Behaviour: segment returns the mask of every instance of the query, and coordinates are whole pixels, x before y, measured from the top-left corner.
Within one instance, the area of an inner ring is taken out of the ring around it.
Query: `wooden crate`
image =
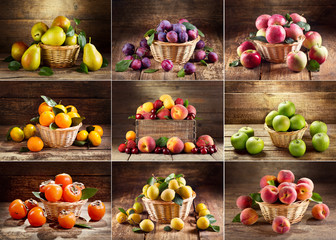
[[[196,142],[196,120],[145,120],[137,120],[135,125],[137,140],[145,136],[151,136],[156,140],[161,137],[178,137],[184,142]]]

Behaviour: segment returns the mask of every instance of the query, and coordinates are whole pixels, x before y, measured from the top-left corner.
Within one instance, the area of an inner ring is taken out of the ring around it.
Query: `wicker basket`
[[[163,223],[170,223],[173,218],[180,218],[184,220],[188,217],[193,201],[196,196],[196,195],[193,191],[193,193],[192,197],[183,200],[183,202],[182,206],[179,205],[173,202],[167,202],[160,200],[152,200],[146,197],[142,198],[142,200],[148,213],[151,220],[156,222]]]
[[[274,145],[281,148],[288,148],[289,145],[292,140],[298,139],[302,139],[303,136],[308,126],[307,122],[305,126],[303,129],[295,131],[287,132],[277,132],[271,128],[268,127],[266,123],[264,125],[265,130],[267,130],[269,134]]]
[[[42,60],[44,65],[49,66],[53,68],[63,68],[72,67],[77,59],[79,54],[80,48],[78,44],[74,45],[64,46],[55,46],[40,44],[42,51],[41,56],[42,54]]]
[[[271,204],[263,202],[257,202],[257,203],[260,207],[262,214],[264,218],[267,222],[272,223],[274,218],[278,216],[283,216],[287,218],[290,222],[291,224],[300,222],[302,219],[308,207],[310,202],[309,199],[305,199],[307,200],[296,202],[295,202],[289,205],[276,203],[275,204]]]
[[[72,145],[73,144],[75,140],[80,127],[82,126],[82,122],[80,124],[74,127],[66,128],[60,128],[53,130],[48,127],[43,126],[39,124],[37,124],[41,137],[44,143],[48,146],[54,148],[68,147]]]
[[[88,199],[83,200],[76,202],[51,202],[41,199],[42,202],[44,206],[47,216],[47,218],[53,221],[57,221],[59,213],[64,209],[65,210],[73,212],[77,218],[80,216],[81,212],[83,206],[87,203]]]
[[[156,40],[154,40],[150,47],[151,52],[154,58],[154,60],[161,63],[162,61],[167,59],[179,64],[188,62],[191,57],[193,53],[197,43],[200,39],[200,35],[196,39],[183,43],[174,43],[164,42]]]
[[[299,37],[298,41],[291,44],[281,43],[277,44],[273,44],[267,43],[261,41],[255,40],[254,41],[257,51],[261,54],[262,58],[269,62],[276,63],[282,63],[286,61],[287,54],[290,52],[295,51],[299,51],[301,48],[302,44],[305,39],[305,35],[303,35]]]

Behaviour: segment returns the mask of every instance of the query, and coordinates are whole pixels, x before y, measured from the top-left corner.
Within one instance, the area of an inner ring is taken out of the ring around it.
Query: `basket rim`
[[[172,205],[176,204],[176,203],[172,201],[168,202],[166,202],[162,200],[152,200],[146,197],[144,197],[141,199],[145,202],[148,202],[153,204],[162,205]],[[186,203],[195,199],[196,198],[196,194],[197,193],[193,192],[192,197],[185,199],[183,199],[183,203]]]
[[[299,130],[288,132],[277,132],[272,128],[270,128],[265,122],[264,124],[264,128],[271,134],[285,135],[290,136],[294,135],[300,132],[304,131],[308,128],[308,124],[307,121],[305,127]]]
[[[166,46],[190,46],[196,43],[200,40],[200,36],[198,35],[199,36],[195,39],[191,41],[188,41],[184,43],[176,43],[164,42],[156,40],[154,40],[152,44]],[[149,37],[147,35],[146,39],[148,40]]]
[[[302,44],[305,39],[305,35],[301,35],[298,40],[293,43],[289,44],[285,43],[281,43],[273,44],[267,42],[267,43],[262,41],[256,40],[251,40],[253,41],[257,44],[262,45],[269,47],[283,47],[290,46],[288,47],[295,46],[301,44]]]
[[[78,125],[73,127],[65,128],[61,128],[53,129],[55,130],[48,128],[50,127],[43,126],[38,123],[36,124],[38,128],[40,128],[44,130],[55,131],[70,131],[78,129],[82,126],[82,123],[81,123]]]
[[[81,200],[76,202],[59,202],[61,201],[55,202],[50,202],[41,198],[42,199],[40,199],[43,204],[46,204],[52,206],[66,206],[64,207],[69,206],[67,207],[72,206],[83,205],[87,203],[88,201],[88,199]]]
[[[79,45],[77,44],[73,45],[61,46],[56,46],[48,45],[41,43],[40,44],[41,48],[53,50],[62,50],[77,49],[79,48]]]
[[[291,204],[276,203],[272,203],[272,204],[264,202],[260,202],[256,201],[257,204],[260,205],[265,206],[271,208],[287,208],[298,207],[303,205],[310,201],[311,200],[307,199],[303,201],[298,201]]]

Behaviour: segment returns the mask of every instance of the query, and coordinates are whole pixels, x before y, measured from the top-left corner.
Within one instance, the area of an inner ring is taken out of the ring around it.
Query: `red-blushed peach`
[[[237,49],[237,53],[239,57],[241,56],[243,52],[250,49],[252,50],[256,50],[256,49],[253,43],[249,41],[246,41],[242,43]]]
[[[305,53],[301,51],[297,51],[299,52],[291,52],[288,54],[286,59],[287,67],[291,70],[295,72],[299,72],[303,70],[306,67],[307,63],[307,57]]]
[[[153,151],[155,151],[154,150],[156,146],[155,140],[151,137],[150,136],[147,136],[140,138],[138,142],[138,148],[141,152],[145,153],[149,153]]]
[[[236,203],[237,207],[242,210],[244,210],[246,208],[251,208],[253,201],[251,197],[249,196],[241,196],[237,198]]]
[[[206,147],[214,145],[214,142],[211,136],[207,135],[201,135],[198,139],[196,143],[197,147],[201,147],[202,146]]]
[[[316,204],[312,209],[312,214],[314,218],[318,220],[322,220],[328,217],[330,213],[330,211],[327,205],[326,204],[320,203],[321,204]]]
[[[278,200],[278,192],[279,194],[277,187],[270,185],[266,185],[261,191],[261,197],[264,202],[272,204]]]
[[[286,217],[282,216],[276,216],[278,217],[274,218],[272,225],[272,228],[274,232],[282,234],[288,232],[290,229],[290,223],[288,219]]]
[[[269,18],[268,23],[267,21],[268,27],[269,27],[273,25],[278,25],[282,26],[286,24],[286,20],[285,17],[279,14],[275,14],[273,15]]]
[[[184,147],[184,142],[183,144],[182,140],[177,137],[171,137],[167,142],[167,147],[170,151],[172,153],[176,153],[174,154],[181,153],[183,151]]]
[[[290,186],[284,186],[279,192],[279,199],[282,203],[286,204],[290,204],[296,201],[297,197],[297,193],[295,189],[296,188],[294,188]]]
[[[297,184],[304,183],[308,184],[311,188],[312,192],[314,189],[314,184],[312,180],[308,178],[304,177],[305,178],[300,178],[297,183]]]
[[[277,25],[272,25],[268,27],[266,31],[266,39],[269,43],[274,44],[280,43],[284,41],[286,37],[286,33],[285,29],[281,26]]]
[[[258,214],[257,213],[254,209],[250,208],[247,208],[243,210],[240,215],[240,221],[245,225],[252,225],[257,222],[258,218]]]
[[[315,45],[322,45],[322,39],[321,35],[317,32],[313,31],[310,31],[305,34],[305,39],[303,43],[303,46],[308,49]]]
[[[291,38],[297,41],[299,37],[300,36],[304,35],[303,32],[303,31],[297,24],[293,23],[292,23],[289,28],[285,27],[286,35],[286,37]]]
[[[295,177],[292,171],[288,170],[281,170],[278,174],[277,179],[279,183],[288,182],[294,182],[295,178]]]
[[[177,120],[181,120],[185,119],[188,115],[188,111],[187,108],[186,108],[182,105],[180,104],[176,104],[178,105],[174,105],[171,109],[171,115],[172,119]]]
[[[310,186],[306,183],[299,183],[301,184],[297,184],[296,189],[297,195],[297,199],[303,201],[312,197],[312,191]]]
[[[265,176],[261,178],[260,183],[260,188],[264,188],[265,186],[270,185],[266,182],[271,181],[273,180],[276,184],[277,179],[276,176],[270,175],[265,175]]]
[[[170,118],[171,116],[170,110],[166,108],[161,109],[157,114],[157,117],[162,120],[166,120]]]
[[[185,144],[184,142],[184,152],[189,153],[191,153],[191,150],[196,147],[194,143],[190,142],[186,142]]]
[[[304,22],[306,23],[307,22],[306,18],[305,18],[297,13],[294,13],[290,14],[290,16],[292,19],[294,23],[301,22],[299,21]]]
[[[312,46],[308,54],[310,59],[315,60],[320,64],[324,63],[326,60],[328,56],[328,51],[326,47],[317,45],[313,45],[315,46]]]
[[[195,116],[197,112],[195,107],[194,106],[189,104],[187,107],[188,113],[189,114],[195,114]]]
[[[286,182],[281,183],[278,187],[278,191],[280,192],[282,188],[286,186],[293,187],[295,189],[296,188],[296,184],[294,183]]]
[[[263,14],[259,16],[256,20],[255,25],[258,30],[259,30],[263,28],[267,28],[268,26],[268,21],[271,17],[272,16],[267,14]]]

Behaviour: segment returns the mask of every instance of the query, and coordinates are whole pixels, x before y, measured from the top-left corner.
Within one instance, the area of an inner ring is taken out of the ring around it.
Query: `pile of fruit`
[[[328,217],[330,212],[328,206],[322,203],[322,199],[319,194],[313,192],[314,184],[312,180],[305,177],[300,179],[294,184],[295,177],[292,171],[288,170],[282,170],[278,173],[277,177],[272,175],[267,175],[261,178],[260,183],[261,192],[257,193],[254,193],[249,196],[241,196],[237,198],[236,205],[242,212],[233,219],[233,222],[240,222],[246,225],[252,225],[258,221],[259,215],[253,208],[256,202],[265,202],[271,204],[284,204],[288,206],[294,203],[307,200],[318,202],[312,209],[312,216],[318,220],[322,220]],[[291,226],[289,221],[286,216],[276,216],[273,221],[272,226],[273,231],[283,234],[289,231]]]
[[[246,149],[249,154],[256,154],[260,153],[263,149],[264,147],[264,143],[262,139],[258,137],[254,137],[254,130],[250,127],[245,126],[247,127],[244,127],[240,128],[238,132],[231,136],[231,145],[237,150],[244,150]]]
[[[270,15],[266,14],[260,15],[256,20],[255,25],[258,30],[258,32],[253,36],[249,38],[272,44],[285,43],[290,44],[298,41],[300,37],[304,35],[305,39],[302,45],[308,50],[309,62],[307,60],[307,56],[303,51],[291,52],[288,54],[286,59],[288,68],[293,71],[298,72],[302,71],[307,65],[307,69],[311,71],[319,71],[320,64],[324,63],[328,56],[328,51],[326,47],[322,46],[322,37],[318,32],[310,31],[310,26],[304,17],[296,13],[294,13],[283,16],[279,14]],[[257,51],[253,43],[249,41],[245,41],[238,47],[237,51],[239,58],[241,59],[230,64],[230,66],[238,66],[240,62],[245,68],[254,68],[260,65],[261,61],[261,56]]]
[[[64,173],[56,175],[55,180],[49,180],[41,183],[39,190],[41,192],[32,192],[36,197],[50,202],[76,202],[87,199],[94,196],[97,191],[95,188],[85,188],[84,183],[74,182],[69,174]],[[13,219],[24,219],[27,217],[31,226],[36,227],[42,227],[46,222],[45,212],[42,207],[40,207],[37,201],[33,199],[29,199],[24,202],[20,199],[16,199],[9,205],[9,213]],[[99,221],[105,214],[105,204],[99,200],[96,200],[88,205],[88,213],[92,221]],[[64,209],[59,213],[58,222],[62,228],[69,229],[76,226],[76,217],[74,213],[66,209]],[[77,227],[90,227],[82,224]]]
[[[302,129],[306,126],[306,122],[303,116],[299,114],[295,114],[296,110],[294,103],[290,101],[284,101],[278,105],[278,111],[273,110],[265,117],[265,122],[267,126],[271,127],[277,132],[297,131]],[[327,134],[327,126],[324,122],[318,121],[314,121],[310,126],[310,134],[312,138],[312,143],[315,150],[319,152],[322,152],[328,149],[330,143],[329,138]],[[300,139],[296,139],[291,141],[289,145],[289,151],[293,157],[299,157],[304,155],[306,151],[306,145],[304,141]]]
[[[173,202],[181,206],[183,203],[183,199],[191,198],[195,193],[190,186],[186,186],[186,181],[183,174],[177,174],[171,173],[167,178],[152,176],[147,180],[147,184],[142,187],[142,192],[135,200],[133,208],[129,208],[126,212],[123,208],[119,208],[120,212],[116,216],[116,220],[120,223],[128,222],[132,225],[139,225],[140,228],[133,228],[133,232],[150,232],[154,230],[154,223],[149,219],[142,219],[140,214],[144,211],[143,205],[137,200],[140,198],[147,198],[153,200],[157,200],[165,202]],[[219,233],[220,227],[212,225],[210,225],[216,221],[213,215],[211,215],[205,204],[201,203],[196,206],[196,211],[199,215],[197,222],[197,229],[202,230],[211,230]],[[180,231],[184,228],[184,221],[180,218],[172,218],[170,226],[165,226],[164,230],[170,232],[172,229]]]

